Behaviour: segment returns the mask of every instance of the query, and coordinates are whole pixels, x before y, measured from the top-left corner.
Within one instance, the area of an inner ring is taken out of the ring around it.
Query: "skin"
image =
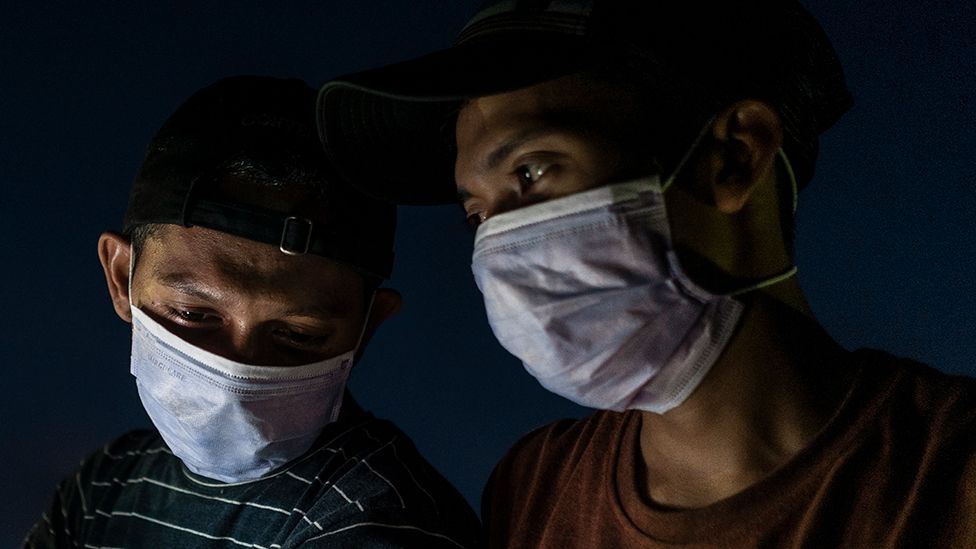
[[[125,322],[131,322],[130,302],[185,341],[219,355],[242,363],[285,367],[305,364],[336,356],[353,348],[363,328],[361,351],[380,324],[399,310],[401,298],[394,290],[378,289],[368,312],[362,277],[348,266],[314,255],[288,256],[275,247],[206,228],[165,225],[147,241],[134,271],[131,297],[128,290],[131,247],[125,237],[108,231],[100,235],[97,249],[115,311]]]
[[[761,480],[803,449],[831,418],[852,383],[843,362],[844,352],[820,330],[795,277],[740,298],[747,307],[735,334],[705,379],[684,403],[664,414],[642,412],[640,443],[643,466],[638,473],[645,481],[647,497],[665,508],[700,508],[738,493]],[[507,93],[473,99],[461,108],[456,127],[458,153],[455,172],[459,197],[470,223],[477,225],[497,214],[607,184],[624,181],[653,165],[646,154],[634,155],[623,122],[638,118],[637,97],[574,75]],[[685,167],[665,196],[673,240],[683,267],[697,283],[716,292],[728,291],[782,273],[792,265],[779,217],[776,153],[782,143],[782,128],[776,111],[764,102],[747,99],[728,105],[718,113]]]

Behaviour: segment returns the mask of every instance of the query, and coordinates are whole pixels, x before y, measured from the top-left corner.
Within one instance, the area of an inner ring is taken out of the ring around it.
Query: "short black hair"
[[[314,121],[310,112],[315,91],[299,81],[256,77],[234,77],[222,80],[196,94],[171,117],[153,140],[146,158],[155,162],[154,170],[167,171],[169,163],[181,166],[188,176],[194,178],[194,197],[240,203],[255,202],[259,205],[291,211],[302,209],[303,214],[325,226],[341,223],[347,219],[349,209],[370,199],[354,191],[330,170],[325,152],[308,125]],[[234,94],[242,96],[236,100],[250,108],[243,111],[242,126],[262,126],[268,129],[258,133],[252,128],[237,129],[237,135],[222,139],[220,132],[234,132],[234,127],[226,128],[227,122],[216,117],[208,119],[205,114],[187,122],[187,105],[195,106],[198,110],[217,101],[224,101],[219,107],[237,116],[237,109],[226,105]],[[129,239],[135,265],[150,239],[157,237],[165,222],[143,222],[125,226],[124,235]],[[345,263],[357,271],[363,280],[368,295],[380,285],[382,278],[351,263]],[[216,162],[188,163],[186,159],[202,155],[213,155],[214,140],[226,143],[224,152],[216,156]],[[138,182],[144,186],[157,184],[158,178],[144,177]],[[341,238],[344,231],[333,229]],[[146,173],[145,164],[140,176]],[[382,213],[382,208],[371,213]]]
[[[122,231],[131,234],[140,225],[171,224],[185,227],[199,226],[278,247],[282,253],[318,255],[349,266],[368,277],[389,278],[392,267],[396,206],[364,195],[336,175],[315,130],[315,90],[300,80],[252,76],[238,76],[221,79],[193,94],[170,115],[153,138],[133,183]]]

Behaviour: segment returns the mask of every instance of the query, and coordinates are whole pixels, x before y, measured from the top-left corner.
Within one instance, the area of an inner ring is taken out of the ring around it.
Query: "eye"
[[[520,165],[515,169],[514,174],[518,180],[523,190],[527,189],[540,180],[544,176],[551,166],[551,164],[542,162],[532,162]]]
[[[210,322],[216,319],[215,315],[205,312],[179,308],[167,308],[166,315],[184,325],[196,325]]]
[[[202,321],[206,318],[206,314],[193,311],[177,311],[177,313],[180,317],[182,319],[189,322],[198,322]]]
[[[302,332],[286,328],[277,328],[272,333],[275,338],[290,346],[301,348],[312,348],[320,346],[329,338],[323,335],[311,333]]]

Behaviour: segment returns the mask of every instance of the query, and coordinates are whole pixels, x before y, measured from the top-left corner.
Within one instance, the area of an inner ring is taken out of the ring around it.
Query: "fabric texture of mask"
[[[258,479],[300,456],[310,448],[325,426],[335,420],[340,410],[344,388],[353,364],[354,349],[328,360],[295,367],[256,366],[238,363],[193,346],[167,330],[136,307],[132,307],[133,329],[131,372],[136,378],[139,396],[148,414],[171,451],[194,473],[226,483],[235,483]]]
[[[682,403],[706,375],[732,335],[744,306],[730,296],[713,295],[697,285],[683,272],[672,247],[663,193],[658,176],[602,187],[494,216],[478,227],[471,268],[486,305],[488,319],[496,337],[546,389],[587,407],[620,411],[630,409],[662,413]]]

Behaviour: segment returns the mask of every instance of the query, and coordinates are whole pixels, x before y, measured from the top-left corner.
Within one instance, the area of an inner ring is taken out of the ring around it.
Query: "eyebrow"
[[[517,150],[527,143],[555,134],[584,134],[593,129],[594,123],[585,113],[572,110],[559,110],[543,113],[538,119],[538,123],[509,137],[501,144],[487,154],[480,168],[483,172],[493,171]]]
[[[486,155],[481,167],[482,172],[488,172],[494,170],[518,149],[527,143],[541,138],[554,133],[561,133],[567,129],[561,126],[544,125],[542,126],[521,131],[508,139],[503,143],[491,151]]]
[[[190,274],[177,272],[169,272],[167,273],[157,273],[160,284],[189,296],[211,302],[219,301],[219,293],[210,287],[196,283]],[[344,318],[344,314],[340,313],[331,302],[327,304],[313,304],[305,303],[298,307],[279,312],[280,316],[300,316],[316,318]],[[233,290],[239,292],[241,290]]]
[[[219,295],[211,288],[197,284],[193,281],[192,277],[184,273],[171,273],[156,273],[159,283],[167,287],[178,291],[186,295],[209,301],[216,301]]]

